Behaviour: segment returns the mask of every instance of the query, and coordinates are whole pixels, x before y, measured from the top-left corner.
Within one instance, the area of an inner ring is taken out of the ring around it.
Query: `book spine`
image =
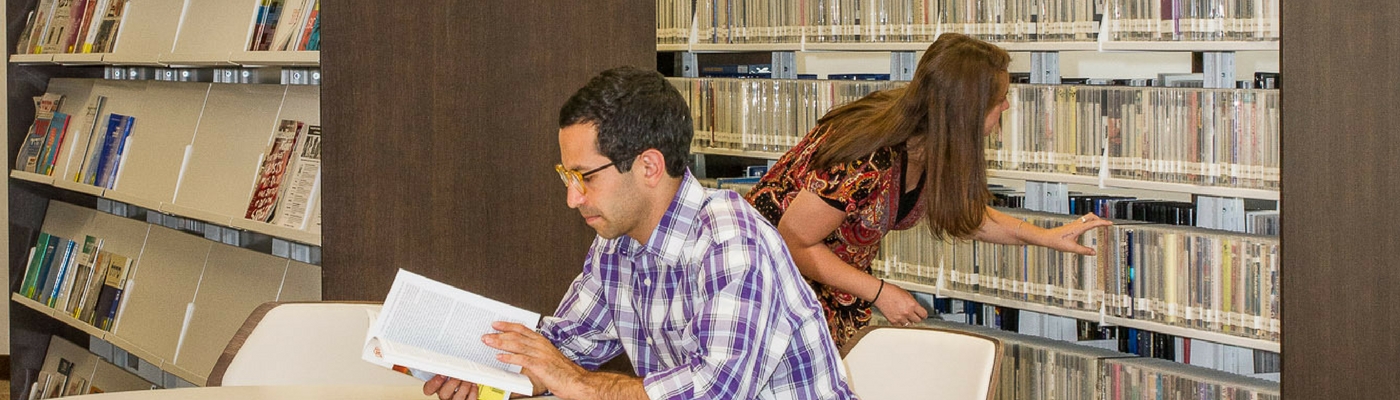
[[[39,301],[49,307],[53,307],[67,269],[73,256],[74,241],[63,238],[62,249],[55,252],[61,251],[61,256],[55,261],[59,265],[50,268],[50,273],[41,292]]]
[[[134,126],[135,117],[127,116],[123,120],[123,126],[121,140],[119,141],[112,168],[109,173],[109,179],[108,183],[105,187],[108,189],[116,189],[120,175],[120,170],[131,142],[133,140],[132,133]]]
[[[33,254],[23,282],[20,290],[20,294],[29,298],[33,298],[33,294],[43,268],[43,263],[47,252],[48,246],[51,236],[47,233],[41,233],[34,249],[32,250]]]
[[[309,14],[303,29],[295,48],[291,50],[307,50],[307,45],[314,28],[317,26],[319,14],[319,0],[316,0],[312,10]]]
[[[47,175],[52,175],[58,156],[62,150],[66,135],[67,125],[71,118],[68,114],[55,112],[49,126],[50,136],[54,138],[53,144],[46,153],[42,165],[42,170],[40,173]]]
[[[42,294],[42,291],[49,279],[50,272],[53,267],[53,263],[58,251],[59,243],[65,239],[55,236],[51,236],[46,246],[43,260],[36,280],[30,292],[25,295],[34,300],[38,301]]]

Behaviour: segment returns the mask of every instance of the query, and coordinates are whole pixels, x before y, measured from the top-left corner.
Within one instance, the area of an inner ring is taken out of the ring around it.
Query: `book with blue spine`
[[[52,253],[51,241],[57,240],[48,233],[41,232],[37,242],[23,281],[20,290],[21,295],[31,299],[35,297],[36,290],[36,286],[41,285],[41,278],[46,271],[44,271],[44,262]]]

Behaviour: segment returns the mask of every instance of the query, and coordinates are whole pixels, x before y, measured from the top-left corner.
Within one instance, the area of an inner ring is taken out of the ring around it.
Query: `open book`
[[[378,316],[369,329],[362,359],[380,365],[396,365],[452,377],[501,389],[508,392],[530,394],[534,389],[528,377],[520,373],[521,367],[500,362],[495,357],[503,352],[485,345],[481,340],[482,335],[498,332],[490,326],[495,321],[515,322],[530,327],[538,326],[539,314],[490,299],[400,269]]]

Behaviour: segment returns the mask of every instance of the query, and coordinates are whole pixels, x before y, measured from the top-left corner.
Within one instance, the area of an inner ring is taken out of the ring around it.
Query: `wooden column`
[[[1400,274],[1400,223],[1392,216],[1400,198],[1400,116],[1400,85],[1394,76],[1400,62],[1400,4],[1390,0],[1363,0],[1340,3],[1303,0],[1282,0],[1282,184],[1283,318],[1283,393],[1285,399],[1400,399],[1400,375],[1393,366],[1400,357]]]
[[[594,233],[566,203],[564,189],[552,167],[559,161],[557,113],[566,98],[597,72],[619,65],[655,66],[655,4],[653,0],[563,1],[400,1],[358,0],[323,4],[322,108],[326,139],[323,218],[324,297],[328,300],[383,300],[399,267],[544,314],[553,311],[572,278],[577,275]]]

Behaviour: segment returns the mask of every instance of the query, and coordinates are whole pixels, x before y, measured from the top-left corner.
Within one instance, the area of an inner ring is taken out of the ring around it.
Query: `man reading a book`
[[[693,131],[689,110],[680,93],[657,72],[622,66],[602,73],[573,95],[561,109],[559,138],[562,164],[555,166],[566,187],[568,207],[577,209],[598,234],[585,260],[582,273],[575,279],[553,317],[545,317],[538,328],[499,322],[492,326],[501,332],[484,336],[483,343],[503,351],[500,361],[521,366],[536,388],[564,399],[854,399],[817,299],[799,273],[776,229],[734,192],[704,189],[686,167]],[[476,385],[440,375],[424,383],[424,394],[436,393],[441,400],[476,398]],[[623,351],[627,353],[639,378],[594,370]]]

